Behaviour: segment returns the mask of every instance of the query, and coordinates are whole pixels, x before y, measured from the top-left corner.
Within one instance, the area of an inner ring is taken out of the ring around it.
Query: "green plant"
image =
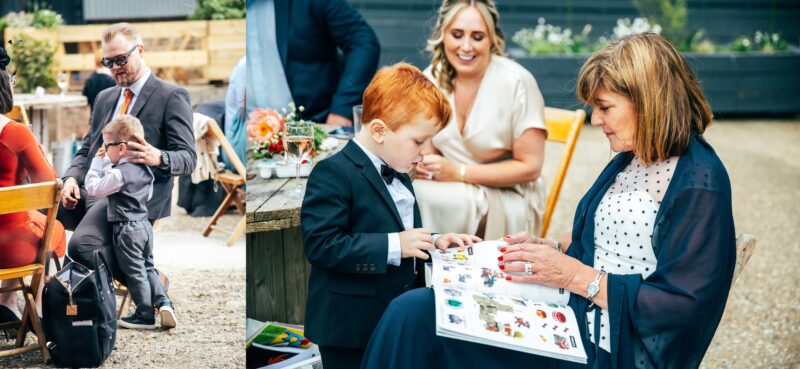
[[[633,4],[637,9],[641,15],[647,18],[652,23],[660,25],[663,29],[663,35],[674,43],[682,50],[688,50],[692,47],[687,43],[691,41],[692,36],[687,30],[687,21],[688,17],[687,0],[632,0]]]
[[[737,37],[728,47],[728,51],[741,52],[747,52],[758,51],[767,53],[780,52],[788,50],[788,43],[777,33],[769,33],[758,31],[756,31],[755,35],[751,38],[745,35]]]
[[[245,18],[246,10],[246,4],[245,0],[197,0],[197,7],[189,17],[189,19],[196,20],[212,20],[235,19],[241,19]]]
[[[533,29],[528,28],[524,28],[520,30],[512,36],[512,41],[526,49],[532,55],[575,54],[588,54],[595,50],[597,45],[589,40],[588,36],[591,31],[591,26],[586,24],[580,34],[573,34],[570,28],[563,29],[546,23],[545,18],[539,18],[537,26]]]
[[[36,9],[33,14],[33,20],[31,25],[35,28],[43,28],[52,29],[64,24],[63,19],[60,14],[52,10],[46,9]]]
[[[44,88],[56,86],[55,75],[53,67],[54,62],[55,48],[53,44],[46,40],[38,40],[26,34],[19,34],[17,39],[13,40],[13,46],[10,50],[10,56],[12,61],[13,67],[16,72],[17,86],[22,92],[33,92],[37,86],[46,87]]]
[[[49,9],[41,9],[36,5],[33,12],[10,12],[0,19],[0,35],[4,35],[5,29],[9,27],[14,28],[21,28],[28,27],[52,29],[58,27],[64,23],[63,19],[61,15]]]

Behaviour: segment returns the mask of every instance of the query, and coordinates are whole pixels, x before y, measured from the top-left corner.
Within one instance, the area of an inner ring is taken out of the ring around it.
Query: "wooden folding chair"
[[[560,193],[571,159],[577,140],[586,117],[586,111],[579,109],[574,111],[545,107],[545,122],[548,133],[547,141],[561,143],[565,145],[561,159],[547,197],[541,233],[541,237],[546,237],[547,233]]]
[[[736,240],[736,262],[732,284],[732,286],[741,274],[743,269],[753,254],[756,246],[756,240],[751,234],[741,233]]]
[[[38,311],[35,303],[39,289],[40,283],[44,283],[45,263],[49,262],[48,258],[49,254],[48,248],[55,224],[62,185],[61,179],[49,182],[0,188],[0,214],[18,213],[31,210],[48,209],[45,227],[41,243],[38,248],[38,259],[32,264],[14,268],[0,269],[0,280],[18,280],[19,286],[0,288],[0,293],[15,293],[19,290],[23,292],[25,303],[21,321],[17,323],[0,323],[0,329],[12,328],[16,327],[18,331],[15,347],[0,351],[0,357],[11,356],[34,350],[39,349],[45,362],[49,359],[49,355]],[[23,346],[28,330],[28,323],[29,319],[38,343],[30,345]],[[31,277],[31,282],[26,284],[25,277]]]
[[[5,114],[5,116],[19,123],[24,123],[27,127],[32,128],[25,106],[20,104],[15,104],[12,109],[9,113]]]
[[[203,237],[207,237],[214,229],[230,235],[226,245],[232,246],[244,230],[245,224],[245,200],[239,199],[239,193],[245,194],[243,188],[246,182],[246,170],[244,165],[227,139],[224,133],[213,119],[209,118],[207,123],[208,127],[206,136],[210,139],[214,139],[218,141],[225,153],[233,164],[236,171],[234,172],[226,169],[224,172],[217,173],[212,167],[211,174],[212,179],[222,185],[227,194],[210,221],[203,233]],[[233,202],[242,215],[242,218],[233,230],[228,230],[221,227],[217,226],[217,221],[227,210]]]

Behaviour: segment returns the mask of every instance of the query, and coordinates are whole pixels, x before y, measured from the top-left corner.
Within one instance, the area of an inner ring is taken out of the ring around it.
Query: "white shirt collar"
[[[143,87],[147,80],[151,75],[152,74],[150,69],[148,68],[144,75],[134,83],[130,86],[126,88],[130,89],[133,92],[135,97],[138,97]],[[122,92],[124,95],[124,90],[127,89],[123,87]]]
[[[364,146],[360,143],[358,141],[355,137],[352,140],[368,157],[380,175],[381,171],[381,165],[385,165],[384,161],[370,151]]]

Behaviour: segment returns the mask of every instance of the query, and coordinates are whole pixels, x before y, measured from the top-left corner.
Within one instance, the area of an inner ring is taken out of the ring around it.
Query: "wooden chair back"
[[[23,105],[14,105],[12,109],[9,113],[5,114],[6,117],[15,121],[19,123],[24,123],[27,127],[31,128],[31,123],[28,116],[26,109]]]
[[[745,266],[748,262],[753,254],[756,246],[756,240],[751,234],[743,233],[736,238],[736,262],[732,284],[736,281],[741,274]]]
[[[245,229],[245,200],[239,199],[239,193],[243,193],[243,188],[246,183],[246,168],[242,161],[238,156],[222,130],[214,119],[208,118],[207,123],[207,130],[206,137],[219,142],[220,146],[234,166],[235,172],[228,170],[218,173],[212,168],[211,173],[212,179],[220,183],[226,191],[227,195],[218,208],[204,231],[203,235],[207,237],[214,229],[230,235],[226,245],[232,246]],[[238,223],[233,230],[228,230],[217,225],[217,221],[227,210],[232,203],[234,204],[242,215],[242,219]]]
[[[17,327],[18,333],[15,346],[8,349],[0,350],[0,357],[11,356],[38,349],[41,351],[45,363],[49,356],[41,323],[38,317],[39,313],[35,303],[40,283],[43,283],[45,266],[48,261],[49,253],[48,247],[51,239],[56,220],[62,186],[61,179],[54,181],[9,187],[0,188],[0,214],[7,214],[42,209],[47,209],[47,215],[42,239],[38,247],[37,260],[31,264],[13,268],[0,269],[0,280],[8,280],[15,279],[19,281],[19,286],[0,288],[0,293],[14,293],[21,290],[25,301],[25,306],[21,322],[0,324],[0,329]],[[24,346],[25,339],[28,329],[28,321],[30,321],[38,342],[32,345]],[[32,277],[29,285],[24,278],[28,276]]]
[[[541,237],[546,237],[549,227],[560,193],[581,129],[586,117],[586,112],[581,109],[573,111],[547,107],[545,109],[545,122],[548,133],[547,141],[564,144],[564,150],[548,193],[545,209],[541,233]]]

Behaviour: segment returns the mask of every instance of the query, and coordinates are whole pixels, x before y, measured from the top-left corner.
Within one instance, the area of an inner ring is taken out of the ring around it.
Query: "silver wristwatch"
[[[606,273],[603,269],[598,274],[596,278],[587,286],[587,298],[590,303],[587,307],[592,307],[594,304],[593,298],[599,293],[600,289],[600,282],[602,278]]]

